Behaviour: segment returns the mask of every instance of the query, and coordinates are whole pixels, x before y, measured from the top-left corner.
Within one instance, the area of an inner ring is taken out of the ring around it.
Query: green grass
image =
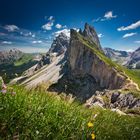
[[[33,55],[31,54],[23,54],[23,56],[13,64],[16,66],[18,66],[28,63],[30,61],[32,61],[33,57]]]
[[[140,70],[138,70],[128,69],[124,68],[125,73],[136,83],[137,83],[139,87],[140,89]]]
[[[33,54],[23,54],[23,56],[18,60],[14,63],[10,64],[4,64],[0,65],[0,77],[1,75],[6,83],[10,82],[10,80],[18,76],[20,76],[23,72],[27,70],[37,63],[37,61],[34,61],[33,58],[34,57]]]
[[[55,94],[50,93],[46,94],[45,92],[36,90],[28,91],[21,87],[13,87],[17,94],[13,97],[10,93],[5,95],[0,94],[0,139],[2,140],[7,139],[5,140],[10,140],[17,137],[21,140],[25,139],[40,140],[86,140],[91,139],[90,133],[94,132],[97,140],[129,140],[127,139],[134,140],[138,140],[140,137],[140,117],[122,116],[108,110],[104,110],[97,108],[89,109],[85,108],[81,105],[75,102],[71,103],[66,97],[59,96]],[[93,128],[88,128],[86,124],[90,121],[93,122],[94,126]],[[96,114],[98,114],[94,120],[93,116]]]

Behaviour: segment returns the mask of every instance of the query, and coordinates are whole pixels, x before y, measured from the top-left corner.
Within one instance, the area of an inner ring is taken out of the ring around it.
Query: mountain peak
[[[94,27],[91,26],[87,23],[85,23],[85,27],[83,33],[83,35],[86,39],[87,37],[89,41],[90,39],[91,43],[95,43],[98,47],[101,51],[102,50],[98,36],[94,28]]]

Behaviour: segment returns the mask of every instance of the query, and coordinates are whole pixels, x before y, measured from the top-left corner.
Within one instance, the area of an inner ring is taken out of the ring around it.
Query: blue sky
[[[54,37],[62,31],[69,34],[69,29],[74,28],[78,29],[79,28],[83,28],[86,21],[91,25],[94,26],[100,38],[101,43],[102,47],[108,47],[121,50],[125,50],[129,51],[134,50],[140,46],[140,7],[140,0],[0,0],[0,50],[14,48],[18,48],[26,52],[46,52],[48,48],[49,48]]]

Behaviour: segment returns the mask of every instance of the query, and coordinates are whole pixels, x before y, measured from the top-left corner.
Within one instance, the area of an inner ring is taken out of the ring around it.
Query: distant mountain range
[[[140,69],[140,46],[138,49],[133,52],[130,56],[130,58],[126,65],[128,68],[139,69]]]
[[[16,77],[21,75],[24,71],[28,70],[31,66],[35,65],[41,58],[42,56],[39,54],[30,54],[24,53],[21,51],[17,49],[12,49],[10,50],[4,51],[0,51],[0,76],[2,76],[5,82],[8,82],[12,79]]]
[[[8,64],[13,63],[21,58],[23,54],[20,50],[16,49],[10,49],[12,50],[4,51],[0,51],[0,64]]]
[[[131,69],[140,69],[140,47],[133,52],[121,51],[109,48],[104,48],[105,55],[113,61],[118,63],[119,64],[123,65]]]

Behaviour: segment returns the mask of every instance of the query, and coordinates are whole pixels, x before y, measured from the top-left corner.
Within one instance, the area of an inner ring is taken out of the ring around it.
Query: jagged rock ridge
[[[63,54],[66,56],[66,51],[69,46],[69,40],[70,40],[68,36],[66,36],[63,32],[61,33],[54,39],[52,44],[49,50],[46,54],[47,55],[43,56],[41,60],[38,64],[36,68],[36,70],[40,69],[41,67],[47,64],[49,64],[53,62],[55,58]]]
[[[88,38],[80,35],[80,34],[73,30],[71,30],[71,37],[69,53],[69,66],[71,70],[71,74],[76,77],[77,76],[81,76],[81,77],[88,74],[89,75],[96,79],[96,82],[98,82],[100,86],[100,87],[110,89],[116,89],[123,88],[127,85],[130,85],[126,87],[134,87],[135,89],[135,85],[132,84],[132,86],[130,81],[128,81],[128,78],[124,73],[118,72],[118,70],[111,66],[109,66],[110,64],[106,62],[105,61],[106,57],[104,55],[100,50],[96,48],[100,48],[100,45],[96,45],[96,43],[89,43],[87,39]],[[103,58],[99,57],[101,56],[105,58]],[[89,33],[91,36],[90,32]]]
[[[98,47],[96,48],[102,51],[102,47],[101,47],[99,39],[97,34],[93,26],[92,28],[88,23],[85,23],[85,27],[83,33],[81,29],[79,32],[82,36],[83,36],[89,41],[92,43],[95,43]]]

